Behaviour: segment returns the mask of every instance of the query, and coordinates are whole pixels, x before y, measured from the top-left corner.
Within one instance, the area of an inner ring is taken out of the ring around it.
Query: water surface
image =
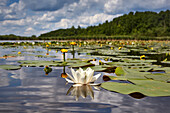
[[[73,84],[66,84],[66,81],[60,76],[63,72],[63,67],[52,67],[53,71],[47,75],[46,75],[44,71],[44,67],[23,67],[18,70],[6,70],[0,69],[0,112],[11,112],[24,113],[26,112],[31,113],[36,112],[40,113],[45,112],[53,113],[59,112],[63,113],[68,112],[93,112],[100,113],[100,112],[113,113],[161,113],[159,112],[168,113],[170,110],[170,97],[146,97],[139,99],[134,98],[129,95],[125,95],[114,92],[107,91],[101,88],[98,90],[91,86],[85,86],[82,88],[73,89],[69,93],[68,91]],[[61,60],[62,56],[61,52],[56,53],[56,50],[50,51],[50,55],[56,55],[56,58],[40,58],[32,56],[23,56],[11,58],[4,59],[0,59],[0,64],[18,64],[17,61],[22,60]],[[23,51],[23,47],[15,48],[3,48],[1,45],[0,50],[0,55],[2,56],[6,54],[12,53],[16,53],[19,51]],[[22,53],[32,53],[29,51],[42,51],[41,55],[45,55],[46,51],[44,48],[38,47],[33,48],[29,47]],[[83,98],[83,95],[79,95],[79,97],[76,101],[77,94],[80,92],[86,93],[86,98]],[[102,77],[104,74],[103,72],[102,75],[96,82],[100,83],[103,82]],[[71,75],[70,68],[66,67],[65,71]],[[72,55],[68,53],[66,57],[71,59]],[[77,53],[75,58],[81,57]],[[96,75],[99,72],[95,72]]]

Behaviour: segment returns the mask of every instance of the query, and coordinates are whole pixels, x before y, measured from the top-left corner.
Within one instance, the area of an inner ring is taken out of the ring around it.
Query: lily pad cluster
[[[141,93],[147,96],[170,96],[170,92],[169,90],[170,86],[169,81],[170,83],[170,68],[165,66],[170,66],[170,42],[166,41],[147,41],[125,40],[118,40],[108,41],[77,41],[74,45],[74,49],[70,42],[71,41],[59,41],[37,42],[28,42],[6,43],[0,43],[4,48],[10,47],[16,49],[22,47],[26,50],[21,52],[21,54],[16,54],[18,51],[15,50],[14,54],[9,54],[6,56],[0,56],[1,59],[11,58],[10,56],[14,57],[18,57],[22,56],[23,57],[27,56],[44,58],[40,60],[28,60],[18,61],[19,65],[0,65],[0,68],[9,70],[14,69],[20,69],[22,66],[27,67],[47,67],[66,66],[74,68],[86,68],[91,67],[94,71],[114,73],[118,76],[104,76],[113,81],[104,82],[100,86],[108,90],[125,94]],[[54,58],[58,57],[56,56],[45,55],[45,53],[33,51],[27,50],[28,46],[33,48],[39,47],[45,49],[49,52],[50,48],[52,50],[59,51],[62,49],[67,49],[69,53],[73,53],[77,52],[80,56],[85,58],[79,58],[67,59],[64,61],[59,61]],[[99,64],[92,64],[93,59],[100,60]],[[125,83],[120,83],[121,80]]]
[[[142,72],[124,67],[117,67],[117,73],[121,73],[121,76],[104,76],[105,78],[108,77],[107,80],[122,81],[127,81],[122,83],[118,82],[105,82],[101,84],[101,87],[110,91],[112,91],[124,94],[139,93],[140,93],[146,96],[154,96],[152,97],[159,96],[170,96],[170,89],[169,91],[170,86],[169,82],[170,78],[170,69],[168,68],[159,68],[159,70],[156,69],[151,71],[152,70],[145,71],[147,72]],[[158,73],[152,73],[154,72],[160,72]],[[165,73],[160,73],[163,72]]]

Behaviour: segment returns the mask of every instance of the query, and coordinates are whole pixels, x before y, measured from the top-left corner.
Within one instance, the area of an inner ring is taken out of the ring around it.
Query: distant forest
[[[86,39],[111,39],[109,38],[118,39],[155,39],[152,37],[161,37],[164,39],[170,39],[170,10],[165,10],[167,11],[161,11],[158,13],[149,11],[143,12],[130,12],[129,14],[125,14],[122,16],[115,18],[111,21],[110,22],[106,21],[102,24],[100,24],[96,26],[90,26],[86,28],[81,28],[79,25],[76,29],[73,25],[71,28],[65,29],[60,29],[43,34],[42,34],[38,37],[32,36],[32,38],[41,39],[57,39],[61,40],[66,39],[81,39],[79,38]],[[2,39],[2,36],[0,36],[0,39]]]

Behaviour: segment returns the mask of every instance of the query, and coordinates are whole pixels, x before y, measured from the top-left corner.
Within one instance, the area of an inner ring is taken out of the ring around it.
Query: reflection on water
[[[13,70],[9,71],[0,69],[0,112],[4,113],[7,112],[18,113],[22,113],[29,112],[27,113],[40,112],[61,113],[70,112],[89,112],[104,113],[102,112],[109,113],[129,113],[133,112],[138,113],[159,113],[163,111],[166,113],[170,112],[170,97],[155,97],[157,98],[148,97],[137,99],[130,97],[130,96],[104,90],[104,89],[100,88],[100,92],[91,86],[85,85],[81,87],[73,87],[69,84],[66,85],[65,79],[61,77],[61,73],[67,73],[71,74],[70,70],[67,66],[63,71],[63,67],[52,67],[53,71],[46,76],[44,72],[44,67],[23,67],[19,70]],[[17,61],[20,60],[51,60],[51,58],[42,58],[22,56],[20,57],[10,58],[4,59],[0,59],[0,64],[18,64]],[[55,53],[57,59],[62,59],[62,55],[59,51],[56,55],[56,51],[51,50],[50,53],[51,54]],[[0,54],[4,54],[5,51],[10,52],[14,50],[7,49],[3,50],[0,49]],[[41,51],[46,52],[46,50],[41,48],[30,48],[30,50],[37,50]],[[104,82],[101,75],[97,82],[100,83]],[[67,54],[66,58],[70,58],[74,57],[70,54]],[[77,101],[74,99],[78,97]],[[15,51],[18,51],[19,48],[15,50]]]
[[[91,98],[94,99],[94,93],[91,85],[84,85],[80,86],[71,86],[67,92],[66,96],[67,95],[70,93],[71,93],[71,95],[76,97],[76,100],[77,102],[80,96],[84,98],[86,98],[89,94]],[[97,90],[98,88],[97,87],[99,86],[92,86],[95,87]]]
[[[135,92],[128,95],[130,95],[130,96],[136,99],[141,99],[145,97],[146,97],[146,96],[139,92]]]

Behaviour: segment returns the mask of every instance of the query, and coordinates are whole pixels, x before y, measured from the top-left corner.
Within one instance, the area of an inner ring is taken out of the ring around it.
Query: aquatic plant
[[[70,83],[75,83],[74,87],[75,86],[82,86],[84,84],[95,85],[97,84],[90,84],[92,83],[98,79],[100,77],[101,73],[97,74],[98,75],[93,76],[94,72],[94,70],[92,70],[89,66],[85,71],[81,68],[80,68],[76,71],[74,71],[71,67],[72,76],[67,73],[67,74],[70,79],[65,78],[66,81]]]

